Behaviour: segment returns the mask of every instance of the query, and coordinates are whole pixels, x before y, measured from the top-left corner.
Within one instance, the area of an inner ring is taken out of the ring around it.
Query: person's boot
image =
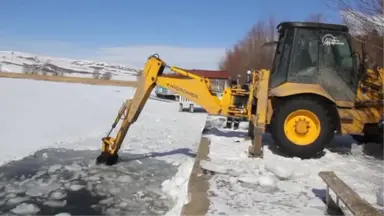
[[[235,130],[239,129],[239,127],[240,121],[236,119],[235,118],[233,125],[233,129]]]
[[[225,128],[232,128],[232,118],[230,118],[228,117],[227,119]]]

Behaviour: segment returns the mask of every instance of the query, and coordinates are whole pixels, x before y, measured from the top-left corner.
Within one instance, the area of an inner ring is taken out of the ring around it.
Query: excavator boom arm
[[[157,85],[163,86],[184,97],[202,106],[209,114],[220,114],[221,110],[221,101],[217,96],[212,94],[210,90],[210,83],[208,79],[189,73],[186,71],[174,66],[170,67],[156,55],[150,56],[145,65],[144,70],[137,85],[136,90],[132,99],[126,101],[121,108],[116,118],[108,135],[102,139],[102,154],[97,158],[97,163],[115,164],[117,160],[117,153],[119,150],[131,124],[133,124],[138,118],[153,89]],[[168,68],[175,73],[182,75],[182,77],[175,77],[163,75],[164,68]],[[121,125],[117,133],[116,138],[111,137],[110,134],[121,119],[122,121]]]

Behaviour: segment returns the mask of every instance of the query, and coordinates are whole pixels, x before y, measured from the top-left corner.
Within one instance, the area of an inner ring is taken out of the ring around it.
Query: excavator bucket
[[[102,139],[102,153],[97,157],[96,162],[98,164],[104,163],[104,164],[108,165],[112,165],[117,163],[118,159],[118,155],[116,154],[112,155],[107,153],[108,152],[106,148],[110,146],[113,146],[115,142],[115,139],[112,137],[105,137],[103,138]]]

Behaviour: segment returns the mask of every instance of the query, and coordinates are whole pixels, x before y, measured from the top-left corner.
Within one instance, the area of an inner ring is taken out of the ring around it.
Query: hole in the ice
[[[24,202],[22,211],[31,211],[26,214],[51,215],[64,212],[74,215],[85,215],[122,214],[129,212],[133,215],[143,214],[152,215],[161,215],[168,211],[174,203],[161,190],[161,183],[175,174],[177,170],[176,166],[148,157],[139,159],[140,163],[129,161],[124,161],[112,167],[108,166],[98,166],[94,164],[94,160],[99,153],[95,151],[79,151],[67,150],[48,149],[37,152],[36,154],[0,167],[1,178],[0,183],[0,214],[6,214]],[[122,158],[137,158],[140,156],[122,153]],[[35,205],[39,210],[38,212],[29,205],[27,203]]]

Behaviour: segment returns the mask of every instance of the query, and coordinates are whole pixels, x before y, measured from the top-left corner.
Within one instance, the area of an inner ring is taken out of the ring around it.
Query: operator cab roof
[[[333,24],[325,23],[307,22],[281,22],[277,27],[277,28],[279,32],[287,28],[309,28],[322,29],[338,31],[344,32],[348,32],[348,27],[344,25]]]

